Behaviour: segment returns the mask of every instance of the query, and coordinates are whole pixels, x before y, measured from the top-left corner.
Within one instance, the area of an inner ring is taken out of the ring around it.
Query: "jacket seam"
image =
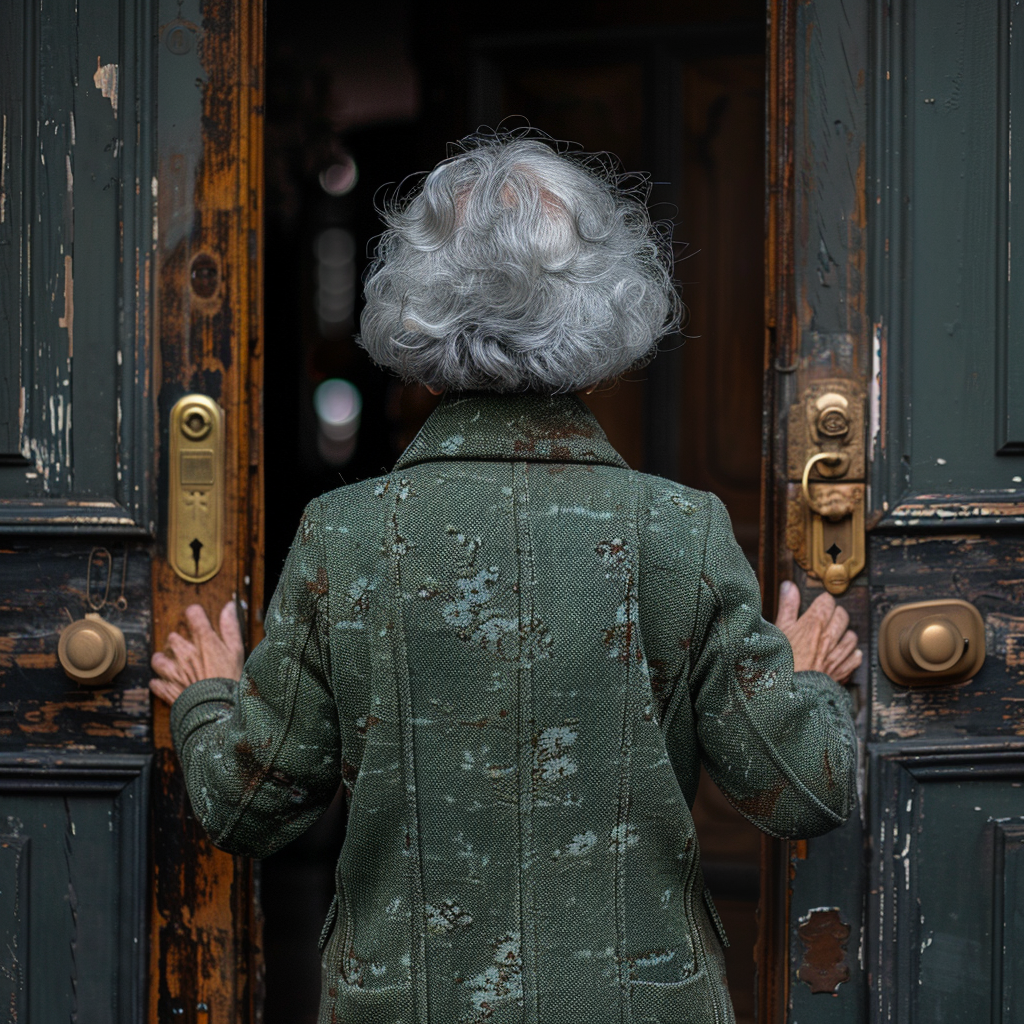
[[[533,831],[532,810],[532,775],[529,764],[524,764],[527,757],[532,757],[532,737],[527,733],[533,729],[534,703],[532,658],[528,666],[523,663],[524,633],[530,630],[533,622],[535,571],[533,560],[533,541],[530,523],[530,499],[528,475],[524,461],[513,463],[513,496],[516,536],[522,555],[517,561],[519,594],[519,656],[517,668],[518,694],[518,739],[520,747],[519,766],[524,777],[519,782],[518,828],[520,841],[517,872],[518,877],[521,954],[523,961],[524,1020],[530,1024],[536,1024],[539,1013],[536,982],[537,968],[536,934],[533,926],[533,887],[527,866]],[[527,970],[526,955],[528,947],[533,961],[531,970]],[[533,992],[529,992],[526,982],[532,972]],[[516,487],[516,475],[521,479],[521,489]]]
[[[635,553],[626,578],[625,595],[627,629],[630,623],[632,610],[630,603],[635,606],[636,636],[629,630],[625,664],[625,682],[621,717],[620,748],[622,752],[619,799],[615,833],[615,895],[616,923],[619,945],[618,955],[619,965],[620,1015],[622,1024],[629,1024],[632,1018],[632,1008],[626,961],[626,855],[628,844],[628,826],[631,796],[630,776],[632,767],[633,738],[631,734],[633,702],[631,681],[632,677],[633,643],[639,643],[642,651],[639,609],[640,538],[639,525],[639,491],[635,472],[629,471],[628,478],[631,512],[629,525],[632,531],[631,544]]]
[[[602,466],[629,471],[628,464],[624,461],[615,461],[609,458],[561,458],[529,457],[519,454],[507,454],[499,452],[476,453],[465,455],[440,455],[434,451],[396,464],[396,470],[404,471],[410,468],[435,463],[509,463],[514,465],[523,463],[536,464],[550,464]]]
[[[426,966],[424,919],[425,896],[423,882],[422,846],[416,777],[415,744],[407,669],[408,652],[405,644],[402,575],[398,550],[398,489],[392,486],[391,513],[389,528],[391,535],[389,562],[392,571],[394,612],[391,633],[391,657],[402,750],[402,773],[409,824],[416,846],[413,856],[414,867],[411,880],[410,921],[410,975],[412,1000],[416,1017],[424,1024],[429,1022],[429,994],[426,989],[429,982]],[[389,484],[394,482],[394,473],[389,476]]]

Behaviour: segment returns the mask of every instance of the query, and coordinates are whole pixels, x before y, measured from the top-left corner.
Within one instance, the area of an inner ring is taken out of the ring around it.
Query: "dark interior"
[[[727,504],[744,551],[755,561],[758,544],[762,397],[764,210],[764,5],[758,0],[637,0],[633,3],[550,4],[328,4],[314,0],[269,0],[267,32],[265,379],[266,583],[271,594],[304,504],[322,491],[388,470],[433,407],[434,397],[374,367],[354,342],[361,300],[359,282],[381,225],[374,207],[409,175],[428,169],[446,154],[446,145],[481,127],[531,125],[557,138],[616,153],[627,169],[652,173],[654,216],[674,221],[678,277],[690,316],[683,336],[667,338],[655,363],[587,399],[613,443],[633,467],[716,492]],[[267,1024],[315,1022],[320,991],[316,939],[334,888],[334,864],[345,830],[339,801],[305,836],[262,863]],[[733,943],[726,956],[738,1021],[752,1024],[759,837],[705,777],[695,809],[707,880]],[[345,402],[339,417],[313,404],[317,385],[338,378],[354,386],[363,400],[356,434]]]

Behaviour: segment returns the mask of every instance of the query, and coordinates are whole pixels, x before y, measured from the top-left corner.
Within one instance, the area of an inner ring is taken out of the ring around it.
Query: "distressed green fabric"
[[[172,725],[194,810],[219,847],[264,857],[308,828],[343,783],[348,801],[348,829],[337,867],[337,894],[324,929],[322,1020],[351,1024],[707,1024],[732,1021],[716,918],[705,894],[691,813],[701,761],[739,810],[772,835],[813,837],[843,822],[854,799],[855,743],[847,696],[827,675],[792,672],[792,651],[782,634],[760,617],[758,586],[717,497],[629,470],[576,397],[465,395],[446,398],[388,476],[337,489],[308,506],[266,618],[266,637],[248,659],[241,682],[208,679],[189,688],[173,705]]]

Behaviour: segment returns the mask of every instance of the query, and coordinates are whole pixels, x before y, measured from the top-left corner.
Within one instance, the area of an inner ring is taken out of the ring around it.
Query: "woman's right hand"
[[[792,646],[794,658],[794,671],[810,670],[824,672],[840,683],[845,683],[862,661],[862,653],[858,648],[858,636],[848,628],[849,615],[828,592],[819,595],[811,604],[803,615],[799,614],[801,597],[798,587],[788,580],[781,584],[776,625],[786,636]]]
[[[229,601],[222,609],[219,619],[220,633],[215,629],[201,605],[194,604],[185,609],[185,616],[191,636],[191,641],[176,632],[169,633],[167,646],[172,655],[157,651],[151,658],[151,666],[157,677],[150,681],[150,690],[170,706],[190,684],[209,678],[238,679],[241,675],[245,659],[244,646],[235,601]]]

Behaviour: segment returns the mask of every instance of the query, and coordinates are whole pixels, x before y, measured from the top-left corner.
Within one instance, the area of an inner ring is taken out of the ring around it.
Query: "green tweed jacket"
[[[335,898],[322,933],[322,1021],[356,1024],[718,1024],[734,1021],[724,977],[721,927],[704,888],[691,812],[701,762],[739,810],[771,835],[808,838],[843,823],[854,800],[855,743],[847,696],[827,675],[793,672],[792,652],[781,632],[761,618],[758,586],[717,497],[629,470],[578,398],[476,394],[446,397],[389,475],[333,491],[308,506],[266,618],[266,637],[248,659],[241,682],[213,679],[194,684],[173,705],[172,726],[194,810],[217,846],[262,857],[301,834],[344,785],[348,803],[347,834],[337,862]]]

